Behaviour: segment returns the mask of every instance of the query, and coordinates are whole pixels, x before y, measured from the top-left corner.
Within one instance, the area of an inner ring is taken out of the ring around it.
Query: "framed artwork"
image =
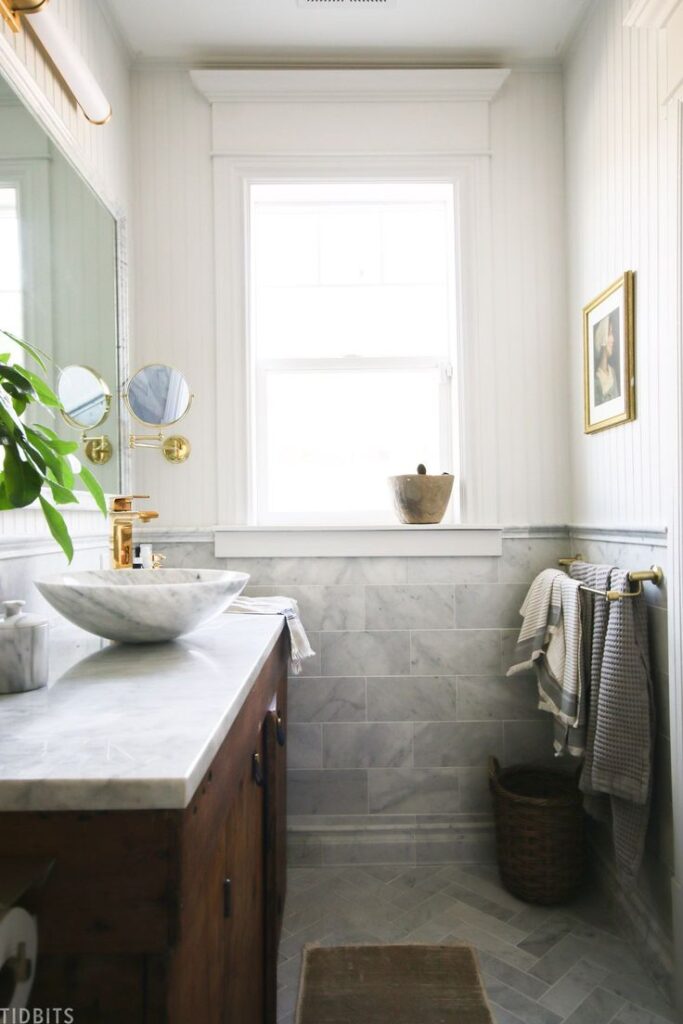
[[[634,272],[627,271],[583,309],[584,357],[584,427],[586,434],[598,431],[635,419],[634,310]]]

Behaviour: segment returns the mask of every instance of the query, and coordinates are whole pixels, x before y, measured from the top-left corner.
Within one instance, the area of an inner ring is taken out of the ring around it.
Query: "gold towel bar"
[[[659,587],[662,583],[664,576],[663,570],[658,565],[652,565],[649,570],[632,571],[627,574],[630,582],[638,583],[638,588],[633,591],[625,592],[613,590],[603,591],[582,585],[582,589],[599,595],[610,601],[639,596],[642,592],[642,583],[646,581],[652,582]],[[577,561],[584,561],[582,554],[558,559],[558,564],[566,567]]]

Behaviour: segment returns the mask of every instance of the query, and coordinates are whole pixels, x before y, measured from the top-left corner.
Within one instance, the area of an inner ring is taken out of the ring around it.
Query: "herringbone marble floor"
[[[303,943],[333,944],[375,942],[468,942],[477,949],[485,983],[498,1024],[667,1024],[678,1021],[674,1011],[650,979],[631,947],[620,937],[613,919],[588,899],[568,909],[541,909],[518,901],[501,888],[495,868],[488,865],[439,865],[413,867],[395,866],[291,869],[279,968],[279,1024],[292,1024]]]

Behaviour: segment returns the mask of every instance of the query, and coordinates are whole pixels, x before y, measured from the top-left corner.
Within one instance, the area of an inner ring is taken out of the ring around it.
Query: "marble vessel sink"
[[[170,640],[188,633],[225,610],[243,589],[249,578],[248,574],[221,570],[151,569],[68,572],[36,581],[35,585],[46,600],[67,619],[84,630],[104,638],[125,643],[150,643]]]

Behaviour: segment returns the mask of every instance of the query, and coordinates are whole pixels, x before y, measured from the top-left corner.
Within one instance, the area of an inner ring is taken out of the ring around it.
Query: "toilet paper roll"
[[[35,975],[37,952],[37,929],[35,919],[23,908],[13,907],[0,918],[0,1005],[4,1008],[26,1008]]]

